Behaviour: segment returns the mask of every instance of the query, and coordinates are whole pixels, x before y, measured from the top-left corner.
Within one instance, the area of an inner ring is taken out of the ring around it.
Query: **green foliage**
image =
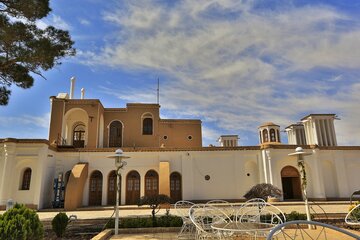
[[[351,214],[352,218],[360,220],[360,208],[358,207],[357,209],[353,210]],[[349,211],[350,211],[358,205],[360,204],[360,201],[358,201],[354,204],[356,205],[352,205],[349,207]]]
[[[7,211],[2,215],[0,215],[0,240],[16,239],[27,240],[33,240],[42,239],[44,234],[43,227],[42,223],[40,221],[36,212],[27,208],[23,205],[15,204],[14,208]]]
[[[153,227],[153,221],[152,217],[143,218],[139,217],[135,218],[121,218],[120,221],[119,228],[148,228]],[[157,226],[160,227],[181,227],[183,223],[181,218],[177,216],[168,215],[164,215],[166,216],[157,217]],[[115,227],[113,218],[106,226],[106,228],[113,228]]]
[[[64,234],[67,226],[69,222],[69,220],[68,216],[64,213],[61,212],[57,214],[52,221],[52,228],[55,233],[56,233],[57,237],[63,237]]]
[[[307,220],[307,218],[306,214],[297,212],[298,211],[292,211],[291,213],[287,214],[285,214],[286,217],[286,221],[304,220]]]
[[[282,191],[278,188],[271,184],[263,183],[259,184],[258,184],[252,187],[244,196],[246,199],[259,198],[266,200],[267,200],[268,197],[273,197],[280,198],[282,195]]]
[[[157,220],[155,216],[156,214],[160,209],[160,205],[163,204],[168,204],[171,202],[171,198],[166,195],[162,194],[160,194],[158,195],[144,196],[139,199],[138,204],[139,206],[146,205],[150,205],[148,206],[152,209],[152,213],[153,227],[159,226],[157,224]]]
[[[50,69],[57,65],[61,64],[60,59],[67,56],[71,56],[75,55],[75,49],[72,47],[74,43],[71,39],[69,33],[63,30],[57,29],[52,26],[42,29],[38,28],[35,21],[44,17],[51,11],[49,4],[49,0],[29,0],[23,1],[15,0],[0,0],[0,95],[0,105],[7,105],[11,92],[8,88],[13,84],[22,88],[29,88],[33,85],[34,79],[30,74],[33,73],[42,76],[42,72]]]

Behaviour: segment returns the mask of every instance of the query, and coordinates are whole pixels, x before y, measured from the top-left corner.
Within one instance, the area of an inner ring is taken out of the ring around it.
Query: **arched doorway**
[[[109,205],[115,205],[116,199],[117,183],[116,178],[117,178],[115,169],[114,170],[110,172],[108,179],[108,186],[107,203]],[[120,188],[119,193],[119,202],[121,198],[121,174],[119,177]]]
[[[281,175],[283,192],[284,200],[301,200],[302,198],[301,186],[300,175],[298,171],[295,167],[289,166],[285,166],[281,171]]]
[[[102,204],[102,187],[103,177],[101,172],[97,170],[93,172],[90,177],[89,192],[89,206],[97,206]]]
[[[170,196],[173,202],[178,202],[176,201],[182,200],[182,192],[181,175],[177,172],[172,172],[170,176]]]
[[[151,196],[158,195],[159,193],[159,183],[158,179],[159,179],[157,172],[154,171],[154,170],[150,170],[146,173],[145,178],[145,196]]]
[[[140,174],[136,171],[132,171],[128,173],[126,180],[126,204],[128,205],[132,205],[137,204],[140,197]]]

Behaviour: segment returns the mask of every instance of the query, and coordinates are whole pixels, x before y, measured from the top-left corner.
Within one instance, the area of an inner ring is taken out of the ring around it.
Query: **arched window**
[[[119,121],[114,121],[110,124],[109,129],[109,147],[122,147],[122,134],[123,126],[121,122]]]
[[[281,142],[280,135],[280,133],[278,129],[277,132],[277,141],[280,142]]]
[[[151,114],[149,113],[147,113],[142,116],[142,134],[145,135],[152,135],[153,133],[153,119]]]
[[[272,129],[270,129],[270,141],[272,142],[276,142],[276,138],[275,131],[272,127]]]
[[[75,126],[73,130],[73,146],[76,148],[84,148],[85,144],[85,125],[81,123],[80,123],[76,125]]]
[[[30,188],[31,176],[32,172],[31,168],[28,168],[24,171],[22,179],[21,190],[29,190]]]
[[[263,140],[264,142],[268,142],[268,133],[267,129],[264,129],[263,132]]]
[[[155,170],[150,170],[146,173],[145,178],[145,194],[146,196],[150,196],[157,195],[159,192],[159,186],[158,188],[159,183],[158,179],[159,179],[157,172],[153,171]]]

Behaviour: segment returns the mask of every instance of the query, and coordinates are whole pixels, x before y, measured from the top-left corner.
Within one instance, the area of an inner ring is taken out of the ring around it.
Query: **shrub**
[[[152,217],[148,217],[144,218],[136,217],[138,218],[121,218],[119,226],[121,228],[148,228],[153,227],[153,221]],[[164,215],[166,216],[157,217],[157,226],[160,227],[181,227],[183,223],[181,218],[177,216],[168,215]],[[110,220],[105,227],[106,228],[114,228],[115,224],[114,223],[114,219]]]
[[[297,212],[298,211],[292,211],[292,212],[288,214],[284,214],[286,215],[286,221],[304,220],[307,220],[307,218],[306,214]]]
[[[158,226],[157,219],[155,216],[155,215],[160,209],[161,204],[171,203],[171,198],[166,195],[162,194],[158,194],[160,195],[145,196],[141,197],[138,202],[139,207],[140,206],[145,205],[149,205],[149,206],[152,210],[152,226],[154,227]]]
[[[360,209],[359,207],[353,211],[351,215],[352,217],[356,219],[360,219]],[[352,205],[349,207],[349,211],[350,211],[358,205],[360,204],[360,202],[358,201],[354,204],[356,205]]]
[[[64,213],[61,212],[57,214],[51,222],[53,231],[55,232],[57,237],[63,237],[64,234],[67,226],[69,222],[69,220],[68,216]]]
[[[268,197],[272,197],[279,198],[282,196],[282,191],[278,188],[271,184],[263,183],[259,184],[258,184],[252,187],[244,196],[246,199],[259,198],[263,199],[266,201]]]
[[[44,233],[43,226],[38,217],[35,211],[27,208],[24,205],[16,204],[13,208],[7,211],[2,215],[0,215],[0,240],[16,239],[29,240],[33,240],[42,239]]]

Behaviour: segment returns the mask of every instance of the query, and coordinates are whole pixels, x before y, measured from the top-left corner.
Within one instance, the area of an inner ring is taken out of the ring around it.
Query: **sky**
[[[75,97],[80,99],[80,89],[85,87],[85,98],[99,99],[105,107],[120,108],[131,102],[156,103],[157,78],[160,82],[160,92],[161,118],[193,118],[202,120],[203,145],[218,145],[217,140],[220,135],[238,134],[240,145],[258,145],[257,127],[268,120],[281,126],[281,130],[311,113],[334,113],[341,119],[335,121],[338,145],[360,145],[360,41],[360,1],[348,0],[197,0],[107,0],[63,0],[51,2],[52,13],[37,22],[39,27],[50,25],[69,31],[77,50],[77,56],[64,59],[61,65],[43,73],[47,80],[35,75],[35,85],[30,89],[13,88],[8,106],[0,106],[0,138],[48,138],[50,104],[49,97],[62,92],[69,92],[71,76],[76,76]],[[287,143],[286,133],[282,132],[282,142]]]

